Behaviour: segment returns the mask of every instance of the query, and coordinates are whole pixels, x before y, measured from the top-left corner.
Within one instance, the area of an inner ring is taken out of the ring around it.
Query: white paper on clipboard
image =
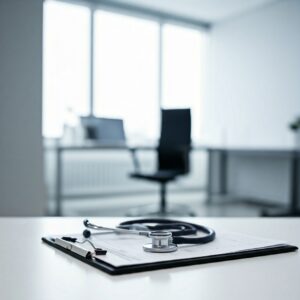
[[[97,256],[97,258],[116,267],[144,264],[166,261],[179,260],[203,257],[241,252],[251,250],[264,249],[270,247],[279,246],[285,244],[284,242],[271,240],[237,233],[227,232],[218,232],[214,241],[206,244],[190,245],[178,245],[178,251],[170,253],[151,253],[143,251],[143,245],[146,243],[151,243],[151,239],[141,236],[121,234],[101,234],[93,235],[89,238],[95,246],[107,250],[107,254],[105,255]],[[93,251],[93,248],[87,243],[79,245],[88,250]],[[73,234],[69,236],[77,237],[79,241],[83,241],[84,239],[81,234]]]

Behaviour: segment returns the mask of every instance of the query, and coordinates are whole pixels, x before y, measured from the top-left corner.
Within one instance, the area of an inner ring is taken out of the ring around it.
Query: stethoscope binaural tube
[[[134,230],[119,228],[120,227],[113,228],[101,226],[88,222],[90,221],[86,219],[83,222],[84,226],[87,228],[97,230],[105,230],[112,233],[125,234],[132,234],[137,235],[148,236],[149,235],[149,231],[142,231]],[[83,231],[83,235],[85,238],[89,238],[90,237],[92,233],[91,234],[90,230],[85,230]]]

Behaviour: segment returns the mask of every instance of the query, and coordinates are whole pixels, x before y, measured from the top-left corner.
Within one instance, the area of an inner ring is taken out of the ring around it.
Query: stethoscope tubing
[[[156,218],[149,219],[140,219],[127,221],[120,223],[121,229],[123,225],[144,224],[151,224],[151,223],[155,224],[170,225],[174,224],[178,225],[185,226],[190,229],[176,232],[172,232],[173,239],[173,243],[178,244],[203,244],[211,242],[215,239],[216,235],[215,231],[210,228],[205,226],[187,222],[175,220]],[[206,234],[205,236],[197,237],[187,237],[185,236],[195,234],[198,232],[202,232]],[[164,230],[172,229],[172,226],[168,228],[165,227]]]
[[[111,233],[128,234],[132,234],[145,236],[149,237],[150,232],[169,231],[172,233],[172,240],[174,244],[203,244],[208,243],[214,240],[216,236],[215,230],[205,226],[192,223],[175,220],[156,218],[152,218],[150,219],[138,219],[127,221],[120,223],[117,228],[113,228],[101,226],[96,225],[91,223],[87,220],[84,220],[84,224],[86,228],[97,230],[106,230]],[[89,230],[85,230],[83,234],[87,239],[92,234]],[[199,237],[189,237],[195,234],[200,231],[206,235]],[[131,227],[137,224],[140,228],[144,228],[146,230],[132,230]],[[148,224],[156,224],[153,226]],[[92,233],[95,234],[100,234],[98,233]]]

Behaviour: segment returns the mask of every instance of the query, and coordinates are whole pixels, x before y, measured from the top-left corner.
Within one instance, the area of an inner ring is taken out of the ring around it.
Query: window
[[[95,15],[95,46],[94,51],[95,55],[94,66],[94,112],[97,116],[106,117],[115,117],[124,119],[126,135],[132,140],[139,140],[147,138],[151,140],[157,138],[158,132],[159,114],[158,91],[158,52],[159,30],[158,23],[151,21],[141,19],[103,11],[97,11]]]
[[[137,141],[154,140],[158,138],[159,134],[160,108],[175,108],[188,107],[192,108],[193,132],[193,140],[199,140],[202,85],[203,53],[205,46],[205,35],[200,30],[166,23],[162,24],[157,20],[144,18],[92,8],[84,4],[80,5],[50,0],[44,2],[44,69],[43,104],[43,133],[45,137],[61,137],[63,133],[63,126],[66,122],[70,122],[70,112],[78,116],[93,114],[100,117],[122,118],[124,121],[127,139]]]
[[[83,6],[75,5],[54,1],[46,1],[44,5],[44,54],[43,95],[43,134],[47,137],[58,137],[62,135],[63,131],[63,126],[70,111],[78,115],[87,115],[89,112],[89,93],[90,71],[89,66],[90,40],[90,10]]]

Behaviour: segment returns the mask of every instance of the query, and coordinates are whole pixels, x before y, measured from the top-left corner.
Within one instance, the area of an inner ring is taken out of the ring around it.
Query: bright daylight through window
[[[60,137],[63,133],[63,126],[70,110],[79,115],[87,115],[89,112],[89,89],[90,73],[89,69],[90,37],[89,33],[90,19],[90,10],[83,6],[73,5],[62,2],[50,1],[46,1],[44,5],[44,35],[43,88],[43,134],[47,137]]]
[[[121,118],[124,122],[127,139],[131,141],[153,141],[159,137],[160,109],[190,107],[192,111],[193,123],[193,140],[199,140],[202,87],[202,80],[203,62],[206,35],[199,29],[165,23],[161,23],[157,20],[111,11],[106,11],[100,8],[95,10],[88,6],[50,0],[44,3],[44,51],[43,118],[43,136],[48,137],[62,137],[64,124],[82,116],[92,114],[98,117]]]
[[[115,117],[124,119],[126,134],[133,139],[138,140],[145,138],[153,139],[157,137],[158,131],[159,110],[158,97],[158,41],[159,27],[156,22],[141,19],[102,11],[97,11],[95,15],[95,42],[94,89],[95,115],[103,117]]]

